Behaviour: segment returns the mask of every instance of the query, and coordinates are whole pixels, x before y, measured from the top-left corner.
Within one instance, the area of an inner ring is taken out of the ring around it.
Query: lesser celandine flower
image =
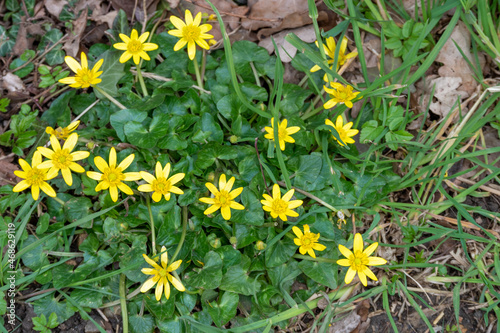
[[[320,234],[311,233],[310,230],[309,225],[305,224],[303,227],[304,229],[304,233],[296,226],[293,227],[292,230],[298,238],[295,238],[294,241],[295,245],[299,246],[299,252],[303,255],[307,252],[311,257],[316,258],[314,250],[321,251],[325,250],[326,246],[318,243],[318,241]]]
[[[294,193],[294,189],[288,191],[282,198],[281,195],[280,188],[278,184],[274,184],[272,193],[272,197],[266,194],[262,194],[265,200],[261,200],[264,210],[269,212],[273,218],[277,218],[279,216],[282,221],[287,221],[287,215],[293,217],[299,216],[300,215],[291,209],[299,207],[304,202],[301,200],[294,200],[290,201]]]
[[[42,154],[36,150],[33,156],[31,167],[24,159],[19,159],[19,163],[23,171],[15,170],[14,173],[17,177],[24,179],[13,188],[13,192],[20,192],[30,187],[31,187],[31,193],[34,200],[38,200],[40,189],[51,197],[55,197],[56,193],[54,190],[46,181],[51,179],[57,176],[57,171],[45,169],[40,169],[39,166],[42,162]]]
[[[181,173],[175,174],[169,178],[170,168],[170,163],[166,164],[165,168],[162,168],[161,163],[157,162],[155,167],[155,171],[156,177],[145,171],[140,171],[141,177],[149,183],[138,186],[138,190],[142,192],[154,192],[152,196],[153,201],[158,202],[161,200],[162,196],[164,196],[166,201],[170,201],[171,193],[180,194],[185,193],[180,189],[174,185],[185,177],[185,173]]]
[[[278,136],[279,146],[281,150],[285,150],[285,142],[294,143],[295,141],[290,135],[297,133],[301,128],[297,126],[292,126],[287,128],[287,121],[285,118],[280,124],[278,121]],[[274,118],[271,118],[271,127],[266,127],[264,128],[267,133],[264,137],[273,141],[274,141]]]
[[[77,129],[80,123],[80,121],[78,120],[71,123],[66,127],[62,128],[63,127],[58,127],[54,130],[51,126],[46,128],[46,133],[51,135],[55,135],[57,139],[67,139],[71,132],[72,132]]]
[[[353,52],[346,54],[344,53],[346,52],[348,39],[345,37],[343,37],[340,47],[338,55],[338,59],[336,68],[337,70],[341,66],[349,59],[357,56],[358,52]],[[334,37],[330,37],[326,39],[326,45],[323,43],[323,47],[326,54],[330,59],[327,61],[329,65],[333,65],[335,55],[336,47],[336,43]],[[316,65],[311,68],[310,72],[314,72],[319,71],[322,67]],[[317,47],[320,47],[317,40],[315,43]]]
[[[330,86],[333,88],[328,88],[324,86],[325,91],[330,95],[331,99],[323,105],[325,109],[329,109],[335,106],[337,103],[344,104],[349,108],[354,107],[352,102],[360,92],[353,92],[353,87],[348,85],[344,87],[343,85],[337,82],[330,82]]]
[[[354,136],[360,131],[356,129],[351,129],[352,125],[353,127],[353,122],[350,122],[345,125],[343,125],[343,120],[342,116],[338,115],[335,125],[330,119],[325,119],[325,124],[334,127],[338,133],[340,138],[341,138],[344,143],[352,143],[356,142],[351,138]],[[344,146],[344,144],[336,139],[333,135],[332,137],[340,144],[338,145]]]
[[[185,288],[181,282],[173,276],[170,273],[178,269],[182,262],[182,260],[178,260],[168,266],[168,255],[165,246],[162,246],[160,260],[160,265],[159,265],[145,254],[143,256],[147,263],[151,265],[154,268],[143,268],[141,272],[148,275],[153,275],[152,277],[145,281],[140,290],[142,293],[146,292],[156,285],[155,294],[156,301],[160,301],[163,291],[168,301],[170,294],[170,286],[169,281],[178,291],[184,292]]]
[[[208,215],[220,209],[223,217],[225,220],[229,220],[231,217],[231,209],[242,210],[246,208],[244,206],[234,201],[235,198],[240,195],[243,190],[243,186],[232,191],[231,190],[233,185],[235,181],[235,177],[231,177],[227,183],[226,180],[226,175],[222,174],[219,179],[219,190],[211,183],[206,182],[206,186],[209,190],[214,196],[213,198],[204,197],[199,199],[203,203],[211,204],[211,206],[204,211],[204,215]]]
[[[375,274],[366,266],[372,266],[383,265],[387,263],[385,259],[378,257],[369,257],[375,251],[378,246],[378,242],[373,243],[364,250],[363,249],[363,239],[360,233],[356,233],[354,239],[353,252],[352,252],[344,246],[339,244],[339,251],[348,259],[338,259],[337,264],[342,266],[349,267],[345,277],[345,283],[349,284],[357,273],[361,282],[365,286],[367,286],[367,276],[376,282],[378,280]]]
[[[120,63],[124,63],[133,57],[133,61],[136,65],[139,64],[141,58],[149,62],[150,58],[146,51],[152,51],[157,49],[158,45],[154,43],[145,43],[149,36],[149,32],[145,32],[139,36],[137,30],[133,29],[130,37],[124,34],[118,34],[123,43],[117,43],[113,44],[113,47],[119,50],[125,51],[119,59]]]
[[[133,195],[132,189],[122,181],[132,181],[141,179],[141,176],[139,172],[132,172],[124,173],[123,171],[130,166],[134,159],[134,153],[128,156],[117,166],[115,147],[112,147],[109,154],[109,165],[102,157],[98,156],[94,157],[94,162],[97,167],[102,173],[87,171],[87,176],[92,179],[99,181],[98,185],[96,186],[95,191],[107,190],[109,187],[111,198],[115,203],[118,199],[118,189],[129,195]]]
[[[174,51],[177,51],[183,48],[187,44],[188,55],[190,60],[195,59],[196,49],[196,43],[202,48],[208,50],[210,45],[204,40],[214,38],[214,36],[206,33],[213,28],[210,24],[204,24],[200,25],[202,17],[201,11],[196,15],[194,20],[190,11],[186,9],[185,14],[185,22],[175,16],[171,16],[170,20],[176,28],[168,31],[169,34],[181,39],[174,45]]]
[[[76,161],[84,159],[88,157],[90,153],[86,151],[80,151],[72,152],[78,141],[78,133],[72,133],[65,142],[62,148],[56,136],[51,135],[50,140],[53,150],[45,147],[38,147],[37,150],[44,156],[50,160],[41,163],[38,167],[41,168],[50,168],[50,172],[56,172],[56,175],[60,169],[64,180],[68,186],[72,186],[73,181],[71,171],[81,173],[85,172],[85,168],[74,162]]]
[[[59,80],[60,83],[67,84],[74,88],[87,88],[95,85],[103,81],[98,77],[103,73],[99,70],[102,65],[104,60],[100,59],[94,66],[91,70],[89,67],[87,57],[83,51],[81,54],[81,65],[73,58],[69,56],[65,56],[65,62],[76,75],[73,77],[67,77]]]

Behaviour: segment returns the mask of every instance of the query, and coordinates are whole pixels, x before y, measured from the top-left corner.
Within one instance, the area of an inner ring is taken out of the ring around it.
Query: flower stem
[[[152,241],[151,239],[152,244],[153,256],[156,255],[156,243],[155,226],[152,212],[151,207],[150,199],[148,195],[147,200],[147,206],[150,220],[151,226],[151,235]]]
[[[336,260],[328,258],[318,257],[314,258],[310,256],[302,255],[298,254],[294,254],[293,257],[293,258],[306,260],[319,262],[332,263],[336,264]]]
[[[122,273],[120,279],[119,289],[122,318],[123,328],[123,333],[128,333],[128,315],[126,301],[126,275]]]
[[[188,213],[187,206],[184,206],[183,209],[183,214],[182,219],[183,217],[182,232],[181,237],[175,252],[170,260],[172,262],[174,262],[181,249],[185,239],[187,229],[188,217]]]
[[[57,202],[62,206],[66,206],[66,202],[62,201],[61,199],[56,196],[57,197],[52,197],[52,199],[53,199]]]
[[[145,84],[141,71],[141,63],[138,64],[136,68],[137,72],[137,77],[140,83],[143,93],[144,96],[148,96],[148,92],[146,87]]]
[[[193,60],[193,61],[195,72],[196,77],[198,86],[203,89],[203,82],[201,78],[200,71],[198,63],[196,56]]]
[[[94,86],[94,88],[107,98],[113,103],[121,109],[123,109],[121,110],[127,109],[124,105],[119,102],[114,98],[98,86]]]

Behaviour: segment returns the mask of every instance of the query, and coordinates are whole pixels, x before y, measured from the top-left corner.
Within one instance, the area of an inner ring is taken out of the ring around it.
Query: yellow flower
[[[44,169],[40,169],[39,166],[42,162],[42,155],[36,150],[33,156],[31,167],[24,159],[19,159],[19,163],[23,171],[15,170],[13,174],[24,179],[13,188],[13,192],[20,192],[31,186],[31,193],[34,200],[38,200],[40,189],[51,197],[55,197],[56,193],[54,190],[46,181],[51,179],[57,176],[57,173],[52,170]]]
[[[138,190],[144,192],[154,192],[152,197],[155,202],[159,202],[163,195],[168,202],[170,199],[171,193],[180,194],[185,193],[177,187],[173,185],[183,179],[185,175],[184,173],[180,173],[176,174],[169,178],[168,178],[170,171],[170,163],[166,164],[165,168],[162,168],[161,163],[157,162],[155,167],[155,171],[156,177],[147,172],[141,171],[140,172],[141,177],[149,183],[138,186]]]
[[[129,195],[133,195],[132,189],[121,181],[132,181],[141,179],[141,176],[139,172],[135,172],[123,173],[124,170],[130,166],[134,159],[134,153],[128,156],[116,167],[116,152],[113,146],[109,154],[109,165],[102,157],[98,156],[94,157],[94,162],[97,167],[102,173],[87,171],[87,176],[92,179],[100,181],[96,187],[95,191],[107,190],[109,187],[111,198],[115,203],[118,199],[118,189]]]
[[[282,221],[287,221],[287,216],[297,217],[299,214],[292,210],[290,210],[300,206],[304,202],[301,200],[296,200],[290,201],[294,193],[294,189],[288,191],[282,198],[281,195],[280,188],[278,184],[274,184],[272,193],[273,197],[266,194],[262,194],[265,200],[260,200],[263,205],[263,209],[271,213],[272,218],[276,218],[279,216]]]
[[[157,49],[158,45],[154,43],[145,43],[149,36],[149,32],[146,32],[139,36],[137,30],[133,29],[130,37],[124,34],[119,34],[119,36],[124,43],[117,43],[113,44],[113,47],[119,50],[125,51],[119,59],[120,63],[125,63],[131,58],[133,58],[133,62],[137,65],[140,61],[140,57],[147,61],[151,60],[149,56],[145,51],[152,51]]]
[[[323,105],[325,109],[329,109],[333,107],[338,103],[345,104],[348,108],[352,108],[353,106],[352,100],[356,98],[356,96],[361,92],[353,92],[353,87],[348,85],[344,87],[343,85],[337,82],[329,82],[332,88],[328,88],[324,86],[325,91],[333,97]]]
[[[148,275],[153,275],[152,277],[145,281],[140,290],[143,294],[157,284],[155,291],[155,297],[157,301],[160,301],[163,291],[168,301],[170,294],[170,286],[169,281],[178,291],[184,292],[185,288],[179,280],[169,273],[172,272],[179,268],[183,260],[178,260],[168,266],[168,255],[165,246],[162,246],[160,260],[161,266],[151,259],[144,253],[143,256],[147,263],[151,265],[154,268],[143,268],[141,272]]]
[[[102,80],[98,78],[102,73],[102,71],[98,71],[102,65],[104,60],[100,59],[94,66],[90,71],[86,55],[82,51],[81,56],[81,65],[73,58],[69,56],[65,56],[65,62],[76,75],[73,77],[67,77],[59,80],[60,83],[67,84],[74,88],[88,88],[89,86],[93,86],[101,82]]]
[[[359,54],[356,52],[352,52],[346,55],[345,52],[346,52],[348,39],[345,37],[343,37],[340,47],[336,69],[337,69],[345,63],[349,59],[357,56]],[[335,53],[336,45],[335,39],[332,37],[326,38],[326,45],[322,44],[326,55],[331,59],[327,61],[329,65],[333,65]],[[316,65],[311,68],[310,72],[315,72],[321,69],[321,66]],[[316,46],[319,47],[317,40],[316,42]]]
[[[315,234],[310,232],[310,227],[306,224],[304,226],[304,233],[296,226],[293,227],[292,230],[298,238],[295,238],[294,241],[295,245],[299,246],[299,252],[303,255],[307,252],[311,257],[316,258],[314,250],[321,251],[325,250],[327,248],[324,245],[317,243],[320,236],[320,234]]]
[[[214,198],[203,197],[198,200],[204,203],[211,204],[211,206],[204,211],[204,215],[208,215],[220,209],[223,217],[225,220],[229,220],[231,217],[231,209],[242,210],[246,208],[244,206],[234,201],[235,198],[240,195],[243,190],[243,186],[232,191],[231,190],[235,180],[235,177],[231,177],[227,183],[226,180],[226,175],[222,174],[219,179],[219,190],[211,183],[206,182],[206,186],[209,190],[214,196]]]
[[[184,22],[179,18],[171,15],[170,20],[177,29],[169,30],[168,33],[181,39],[174,45],[174,51],[177,51],[181,49],[187,44],[188,54],[190,60],[195,59],[196,49],[196,43],[202,48],[208,50],[209,46],[205,39],[211,39],[215,37],[205,33],[212,29],[211,24],[204,24],[200,25],[202,17],[201,12],[197,14],[194,20],[190,11],[186,9],[185,14],[185,18],[186,22]]]
[[[71,153],[78,141],[78,133],[72,133],[65,142],[62,149],[59,142],[55,135],[51,135],[50,140],[53,150],[45,147],[38,147],[37,150],[44,156],[50,160],[42,163],[37,167],[44,169],[48,168],[52,169],[48,172],[54,172],[57,174],[60,169],[65,182],[68,186],[72,186],[73,181],[71,171],[81,173],[85,172],[85,168],[74,162],[76,161],[84,159],[88,157],[90,153],[85,151],[78,151]]]
[[[338,259],[337,264],[342,266],[349,267],[345,277],[345,284],[350,284],[357,272],[361,283],[365,286],[367,286],[367,276],[373,280],[377,281],[378,279],[374,274],[367,266],[385,265],[388,262],[384,259],[379,257],[369,257],[375,251],[378,246],[377,241],[369,246],[363,251],[363,239],[360,233],[356,233],[354,238],[353,251],[352,252],[344,246],[339,244],[339,251],[348,259]]]
[[[294,126],[287,128],[287,121],[285,118],[280,124],[278,121],[278,137],[279,145],[281,150],[285,150],[285,142],[294,143],[295,141],[290,135],[295,133],[299,131],[301,127]],[[271,123],[272,127],[266,127],[264,128],[267,133],[264,137],[273,141],[274,141],[274,118],[271,118]]]
[[[353,126],[353,122],[350,122],[345,125],[343,125],[343,120],[342,116],[338,115],[335,125],[330,119],[325,119],[325,124],[331,126],[336,129],[337,133],[338,131],[339,136],[344,143],[352,143],[356,142],[351,138],[354,136],[358,134],[359,130],[350,128]],[[344,144],[336,139],[333,135],[332,137],[340,144],[338,145],[344,146]]]
[[[73,122],[66,127],[63,128],[59,127],[55,129],[51,127],[47,127],[46,129],[46,133],[51,135],[55,135],[57,139],[67,139],[71,132],[72,132],[77,129],[80,123],[79,119],[78,121]]]

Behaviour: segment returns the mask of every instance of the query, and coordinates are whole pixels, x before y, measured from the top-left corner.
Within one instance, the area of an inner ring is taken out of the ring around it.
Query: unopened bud
[[[229,238],[231,239],[229,240],[232,245],[238,244],[237,243],[237,238],[233,236]]]
[[[234,135],[233,135],[229,137],[229,141],[233,144],[237,143],[238,141],[238,136]]]
[[[266,243],[262,242],[264,241],[258,240],[260,241],[257,241],[255,245],[255,249],[259,251],[263,250],[267,247]]]
[[[213,182],[215,178],[215,176],[214,172],[210,172],[207,177],[207,178],[209,182]]]
[[[86,145],[89,150],[93,150],[95,147],[95,143],[92,141],[88,141]]]
[[[221,242],[219,238],[214,234],[212,232],[207,238],[208,241],[210,245],[214,248],[219,248],[221,246]]]
[[[208,41],[208,44],[211,46],[213,46],[217,44],[217,41],[214,39],[212,39]]]

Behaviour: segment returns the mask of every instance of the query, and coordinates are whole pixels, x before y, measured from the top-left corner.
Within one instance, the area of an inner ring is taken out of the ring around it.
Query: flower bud
[[[255,243],[255,249],[259,251],[264,250],[267,246],[265,242],[264,244],[264,242],[260,240]]]
[[[234,135],[233,135],[229,137],[229,141],[233,144],[237,143],[238,141],[238,136]]]
[[[88,141],[90,142],[87,142],[86,146],[89,150],[93,150],[94,149],[96,145],[93,141]]]
[[[233,236],[229,238],[231,239],[229,240],[232,245],[238,244],[237,243],[237,238]]]
[[[210,172],[207,177],[207,179],[209,182],[213,182],[215,178],[215,176],[214,172]]]

